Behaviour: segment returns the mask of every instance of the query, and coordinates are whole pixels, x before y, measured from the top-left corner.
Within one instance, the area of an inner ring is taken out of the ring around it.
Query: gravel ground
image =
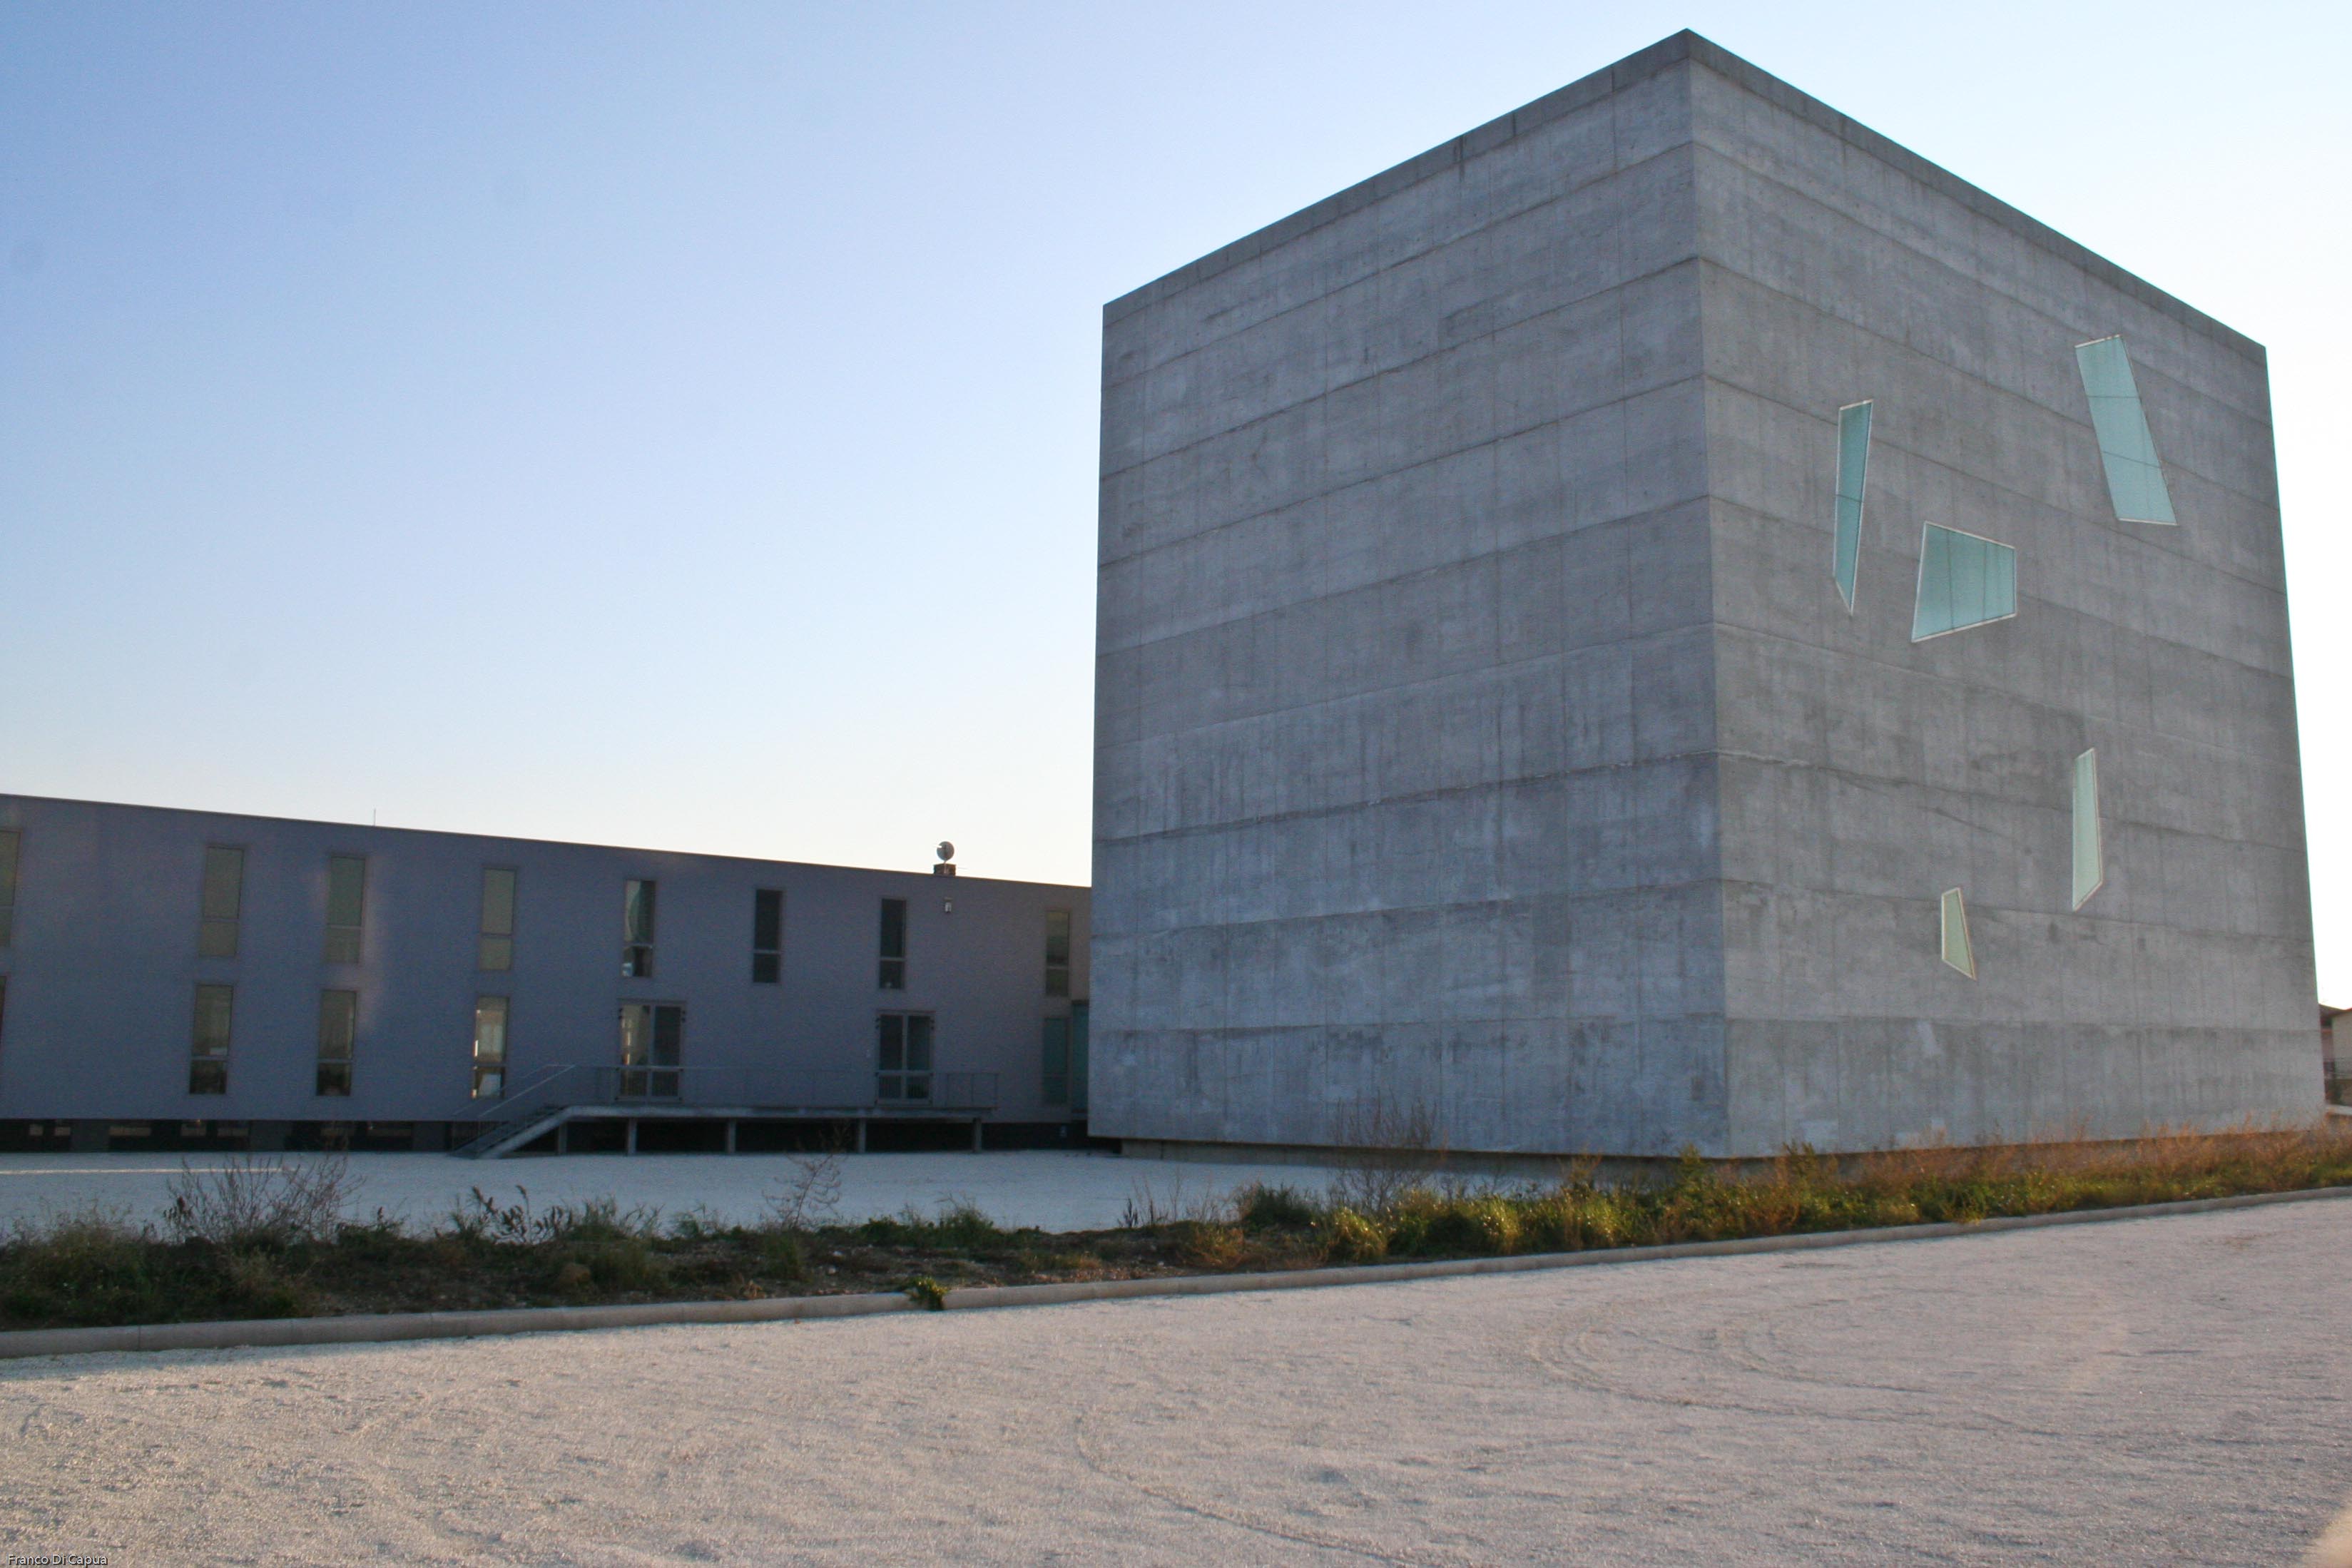
[[[1164,1210],[1216,1199],[1255,1179],[1320,1192],[1333,1173],[1314,1167],[1239,1165],[1126,1159],[1106,1154],[1010,1152],[845,1155],[839,1217],[853,1222],[913,1208],[927,1215],[951,1202],[971,1202],[1003,1226],[1068,1230],[1115,1226],[1129,1201],[1149,1197]],[[729,1220],[755,1220],[767,1206],[768,1195],[792,1181],[800,1166],[784,1155],[572,1155],[479,1162],[439,1154],[362,1153],[349,1157],[356,1185],[355,1218],[380,1207],[430,1225],[445,1216],[476,1186],[501,1203],[514,1203],[524,1188],[535,1206],[611,1196],[625,1206],[651,1205],[672,1215],[699,1204]],[[134,1220],[151,1219],[166,1201],[165,1183],[183,1169],[180,1158],[137,1155],[0,1154],[0,1231],[16,1220],[95,1204],[124,1208]],[[218,1167],[220,1155],[187,1155],[194,1170]]]
[[[98,1357],[0,1363],[0,1551],[93,1552],[112,1564],[356,1562],[634,1564],[688,1563],[1871,1564],[2293,1564],[2352,1489],[2352,1201],[2321,1203],[1843,1249],[1294,1292],[731,1328],[676,1328],[407,1345]]]

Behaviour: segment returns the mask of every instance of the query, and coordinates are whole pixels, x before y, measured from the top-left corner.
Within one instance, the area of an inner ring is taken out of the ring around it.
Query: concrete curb
[[[1671,1259],[1822,1249],[2352,1197],[2352,1187],[2333,1187],[1981,1220],[1549,1254],[1323,1268],[1258,1273],[1186,1276],[952,1289],[945,1298],[946,1310],[963,1310],[1155,1297],[1181,1297],[1522,1272]],[[122,1352],[363,1343],[678,1324],[714,1324],[834,1319],[921,1310],[899,1292],[752,1300],[138,1325],[0,1332],[0,1360]]]

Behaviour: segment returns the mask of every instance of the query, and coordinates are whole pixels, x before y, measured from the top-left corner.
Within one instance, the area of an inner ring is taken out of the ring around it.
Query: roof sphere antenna
[[[936,856],[940,862],[952,861],[955,854],[955,847],[951,841],[943,840],[937,846]]]

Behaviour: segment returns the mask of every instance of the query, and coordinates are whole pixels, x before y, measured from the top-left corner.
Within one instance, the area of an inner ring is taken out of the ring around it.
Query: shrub
[[[1245,1230],[1310,1230],[1318,1217],[1316,1206],[1295,1188],[1254,1183],[1235,1194],[1235,1207],[1241,1224]]]
[[[1372,1219],[1348,1208],[1333,1210],[1325,1225],[1325,1256],[1329,1261],[1364,1263],[1379,1261],[1388,1254],[1389,1237],[1382,1226]]]
[[[331,1240],[342,1226],[343,1214],[358,1187],[344,1157],[336,1155],[314,1160],[281,1160],[234,1155],[218,1167],[199,1171],[183,1162],[181,1172],[166,1184],[171,1201],[163,1216],[166,1231],[176,1241],[196,1240],[227,1247],[285,1247],[299,1242]]]

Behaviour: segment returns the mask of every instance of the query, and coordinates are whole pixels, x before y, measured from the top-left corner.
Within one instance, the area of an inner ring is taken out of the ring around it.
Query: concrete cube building
[[[1836,1151],[2309,1118],[2321,1105],[2306,860],[2265,360],[2260,346],[1701,38],[1684,33],[1176,271],[1106,308],[1097,668],[1093,1130],[1139,1145],[1303,1147],[1428,1140],[1462,1152],[1757,1157],[1797,1142]]]

